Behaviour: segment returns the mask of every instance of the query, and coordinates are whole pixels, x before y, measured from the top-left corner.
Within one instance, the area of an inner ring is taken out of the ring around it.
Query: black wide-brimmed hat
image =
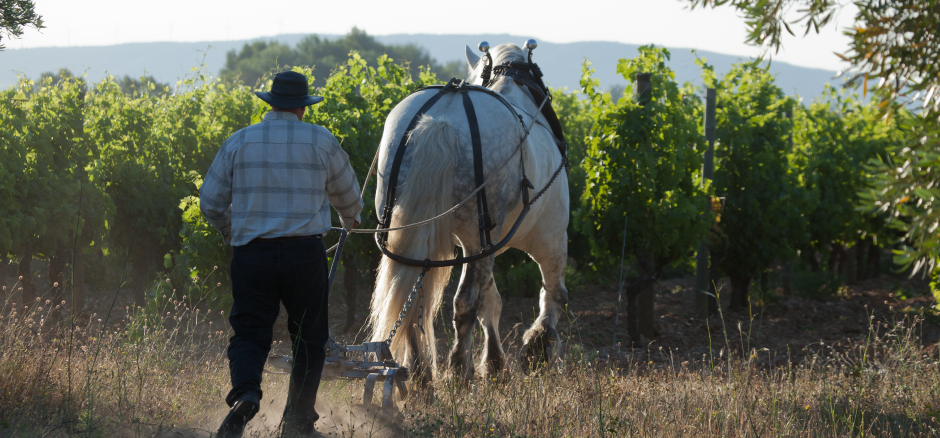
[[[312,96],[308,94],[308,84],[307,77],[303,74],[291,71],[287,71],[275,74],[270,92],[258,92],[254,93],[261,99],[274,107],[288,109],[304,107],[322,102],[325,98],[318,96]]]

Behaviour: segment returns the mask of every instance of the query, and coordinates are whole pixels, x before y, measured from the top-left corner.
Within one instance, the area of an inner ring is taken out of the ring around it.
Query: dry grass
[[[7,295],[0,318],[0,435],[25,436],[82,436],[149,435],[167,429],[195,428],[206,421],[207,411],[218,411],[224,388],[228,385],[227,366],[220,352],[227,341],[226,328],[211,318],[212,314],[185,301],[167,301],[152,315],[145,315],[140,309],[124,308],[74,319],[61,311],[67,302],[52,303],[42,297],[28,306],[11,302],[12,293]]]
[[[744,340],[733,349],[722,349],[713,357],[692,358],[667,351],[627,351],[615,357],[599,358],[567,339],[560,362],[534,375],[522,375],[513,363],[505,374],[470,383],[437,382],[432,391],[421,391],[399,404],[402,415],[390,419],[353,406],[361,401],[361,382],[326,382],[321,388],[321,431],[336,436],[780,436],[940,436],[940,375],[936,350],[928,356],[918,338],[918,315],[889,325],[873,322],[866,342],[820,346],[801,363],[772,368],[762,357],[772,353],[748,348]],[[56,304],[41,300],[30,307],[11,304],[8,292],[0,323],[0,436],[210,436],[226,410],[222,400],[229,387],[227,364],[222,354],[227,338],[227,326],[218,313],[186,300],[164,301],[158,311],[126,308],[73,320],[67,313],[57,316]],[[251,436],[276,435],[286,376],[267,376],[262,417],[253,421]],[[732,343],[718,329],[713,340],[717,349]],[[745,358],[734,351],[750,351]],[[518,347],[508,348],[514,358]]]

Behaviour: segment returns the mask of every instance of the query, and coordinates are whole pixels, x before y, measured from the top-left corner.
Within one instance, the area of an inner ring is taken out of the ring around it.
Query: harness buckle
[[[462,80],[457,78],[452,78],[447,84],[443,86],[440,90],[441,93],[446,93],[452,91],[452,89],[457,90],[461,87]]]
[[[485,231],[489,231],[496,227],[492,222],[490,215],[487,213],[479,214],[480,230]]]
[[[528,206],[529,202],[529,189],[535,189],[531,182],[527,177],[523,177],[520,183],[522,190],[523,204]]]

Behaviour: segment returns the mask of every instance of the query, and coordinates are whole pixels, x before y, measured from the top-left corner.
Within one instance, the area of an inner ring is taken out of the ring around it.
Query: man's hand
[[[354,229],[358,228],[360,224],[360,222],[358,221],[354,221],[352,227]]]

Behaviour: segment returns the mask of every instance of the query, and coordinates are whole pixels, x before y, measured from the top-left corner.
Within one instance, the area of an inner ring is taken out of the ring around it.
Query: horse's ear
[[[469,46],[465,46],[466,59],[468,63],[469,69],[473,70],[480,60],[480,56],[476,55],[473,51]]]

